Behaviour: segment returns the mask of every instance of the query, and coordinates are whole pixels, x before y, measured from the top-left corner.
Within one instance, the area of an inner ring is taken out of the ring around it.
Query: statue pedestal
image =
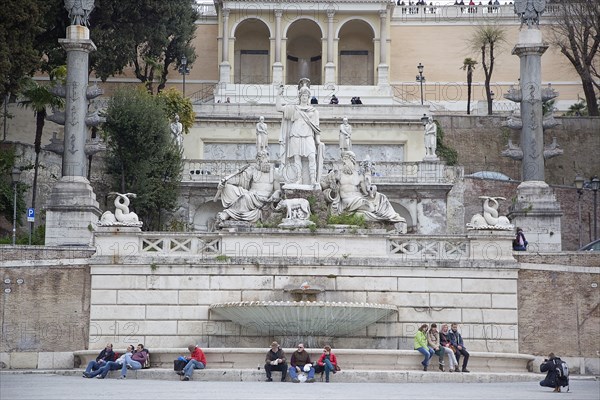
[[[92,245],[94,228],[101,214],[95,193],[86,178],[78,176],[63,176],[54,186],[46,207],[46,222],[45,245],[50,246],[64,246],[68,245],[87,246]]]
[[[229,84],[230,82],[230,77],[231,65],[227,62],[222,62],[219,66],[219,83],[222,84]]]
[[[325,66],[325,82],[328,83],[332,83],[336,82],[335,75],[336,77],[335,68],[335,64],[333,63],[327,63]]]
[[[525,236],[529,243],[527,251],[534,252],[561,252],[561,220],[562,213],[560,209],[560,205],[556,200],[553,189],[543,181],[527,181],[520,184],[517,189],[517,200],[510,208],[508,215],[514,225],[523,229]]]
[[[277,62],[273,64],[272,69],[272,80],[273,84],[283,84],[284,81],[283,76],[283,70],[284,68],[282,63],[281,62]]]
[[[388,86],[389,84],[389,66],[386,64],[379,64],[377,68],[378,78],[377,82],[378,86]]]

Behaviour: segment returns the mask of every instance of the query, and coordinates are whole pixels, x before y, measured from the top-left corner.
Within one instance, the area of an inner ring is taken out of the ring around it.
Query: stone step
[[[486,372],[456,373],[442,372],[434,369],[430,371],[384,370],[344,370],[330,375],[330,381],[340,383],[359,383],[363,382],[378,383],[431,383],[435,382],[462,383],[487,383],[510,382],[534,382],[543,380],[546,374],[528,373],[494,373]],[[192,379],[196,381],[217,382],[249,382],[264,381],[266,377],[264,370],[252,369],[234,369],[208,368],[203,370],[195,370]],[[152,368],[141,370],[128,370],[127,379],[151,380],[180,380],[180,377],[171,369]],[[73,369],[71,370],[13,370],[5,371],[1,373],[17,373],[52,374],[68,376],[82,376],[83,369]],[[115,379],[119,377],[121,371],[111,371],[106,379]],[[596,380],[594,376],[578,376],[571,379],[581,379]],[[273,372],[273,380],[278,383],[281,376],[279,372]],[[315,377],[317,383],[321,382],[321,377],[319,373]]]
[[[350,349],[335,349],[341,369],[346,371],[355,370],[397,371],[420,370],[423,357],[417,350]],[[540,370],[531,365],[536,356],[524,354],[484,352],[471,352],[468,365],[470,369],[481,372],[516,373],[521,373]],[[203,348],[207,361],[208,367],[217,369],[256,370],[258,365],[262,370],[267,349],[255,348]],[[169,369],[173,367],[173,361],[181,355],[189,354],[186,348],[155,348],[150,350],[150,364],[152,368],[162,368]],[[74,367],[84,367],[97,356],[99,350],[81,350],[73,353],[75,357]],[[321,353],[321,349],[307,349],[313,361],[317,360]],[[438,369],[438,357],[434,356],[431,362],[431,369]],[[295,350],[291,348],[285,348],[288,359]],[[115,349],[118,353],[123,353],[122,349]],[[448,365],[448,356],[444,360]]]

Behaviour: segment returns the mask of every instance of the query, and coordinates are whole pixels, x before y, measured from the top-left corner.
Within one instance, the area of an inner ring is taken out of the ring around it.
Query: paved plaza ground
[[[0,373],[0,400],[74,400],[125,399],[129,400],[198,399],[264,400],[271,399],[295,400],[326,399],[326,400],[367,399],[384,400],[388,399],[451,400],[519,400],[556,399],[560,398],[576,400],[598,400],[600,396],[600,381],[572,379],[570,392],[558,394],[533,382],[505,383],[418,383],[395,384],[391,383],[326,383],[300,384],[273,382],[217,382],[195,381],[186,382],[155,380],[84,379],[79,376],[67,376],[47,374],[25,374]]]

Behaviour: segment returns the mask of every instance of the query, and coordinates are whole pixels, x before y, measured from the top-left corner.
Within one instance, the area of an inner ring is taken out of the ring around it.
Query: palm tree
[[[28,78],[24,82],[21,93],[25,99],[19,102],[19,106],[32,109],[36,118],[36,131],[34,143],[35,156],[34,169],[34,175],[32,189],[32,197],[31,208],[35,209],[39,163],[39,155],[41,151],[41,141],[47,113],[47,107],[52,107],[59,108],[63,106],[64,101],[59,97],[51,93],[48,86],[38,84],[32,79]],[[58,74],[51,74],[51,82],[56,77],[62,76],[62,72],[59,71]],[[33,232],[33,221],[30,225],[30,233]]]
[[[464,59],[461,69],[467,71],[467,88],[468,92],[467,109],[467,114],[470,115],[470,107],[472,87],[472,77],[473,71],[477,62],[477,61],[469,57]]]
[[[474,33],[468,41],[471,49],[480,53],[482,66],[485,78],[485,87],[488,110],[488,115],[492,115],[492,101],[490,83],[495,63],[495,53],[499,52],[506,41],[506,29],[499,25],[481,25],[476,28]]]

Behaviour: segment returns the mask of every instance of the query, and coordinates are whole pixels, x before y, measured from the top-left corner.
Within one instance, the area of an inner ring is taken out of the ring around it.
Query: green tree
[[[176,204],[179,183],[181,179],[182,159],[179,150],[172,141],[167,114],[162,101],[148,93],[143,87],[136,90],[118,90],[108,104],[106,115],[107,120],[103,127],[108,143],[106,159],[107,172],[113,177],[112,189],[121,193],[132,192],[137,194],[137,198],[132,202],[131,207],[144,223],[144,228],[150,230],[158,230],[162,228],[161,214],[165,211],[172,211]]]
[[[155,90],[154,85],[157,80],[156,91],[160,92],[165,86],[170,67],[178,67],[181,56],[185,55],[190,65],[195,59],[195,52],[191,44],[195,31],[195,23],[198,17],[195,0],[97,0],[95,9],[90,18],[91,37],[99,49],[91,54],[90,66],[104,82],[111,75],[122,72],[125,67],[132,66],[137,79],[141,81],[151,93]]]
[[[597,97],[600,90],[600,64],[598,60],[600,41],[600,2],[596,0],[580,0],[576,1],[564,1],[560,3],[560,10],[554,22],[548,26],[552,32],[551,43],[559,48],[561,53],[566,57],[573,66],[581,79],[583,89],[590,116],[600,116],[600,111]]]
[[[0,152],[0,215],[10,221],[12,226],[14,207],[14,185],[11,174],[16,159],[14,145],[2,145]],[[22,225],[20,216],[25,215],[25,201],[23,195],[27,187],[22,183],[17,183],[17,224]],[[11,243],[12,239],[11,239],[5,243]]]
[[[63,99],[51,93],[50,87],[44,84],[39,84],[32,79],[24,79],[22,94],[25,99],[19,102],[19,106],[29,108],[33,111],[36,118],[36,127],[34,143],[35,156],[34,167],[34,175],[32,187],[32,198],[31,207],[35,209],[36,205],[37,185],[39,166],[39,157],[41,150],[41,141],[48,107],[55,108],[62,108],[64,103]],[[55,78],[64,82],[66,75],[66,68],[56,70],[57,75],[51,74],[51,82],[55,82]],[[33,221],[30,225],[30,232],[33,232]]]
[[[159,93],[157,96],[163,103],[169,120],[173,120],[175,114],[178,114],[185,133],[187,134],[195,122],[195,114],[193,110],[193,106],[191,100],[183,97],[181,92],[174,88],[170,88]]]
[[[464,59],[463,63],[462,70],[466,70],[467,74],[467,88],[468,92],[467,109],[467,114],[470,115],[470,107],[472,88],[472,79],[473,71],[477,62],[477,61],[469,57]]]
[[[495,64],[495,54],[500,51],[501,47],[506,41],[506,32],[503,27],[495,25],[481,25],[476,28],[474,33],[468,43],[471,49],[480,53],[481,57],[481,62],[485,78],[485,87],[488,110],[488,115],[492,115],[492,101],[490,84]]]
[[[4,0],[0,10],[0,94],[16,94],[19,90],[21,80],[24,76],[33,74],[39,65],[40,56],[35,47],[36,36],[42,32],[43,13],[46,7],[44,2],[33,0]],[[5,97],[1,97],[0,105]]]

